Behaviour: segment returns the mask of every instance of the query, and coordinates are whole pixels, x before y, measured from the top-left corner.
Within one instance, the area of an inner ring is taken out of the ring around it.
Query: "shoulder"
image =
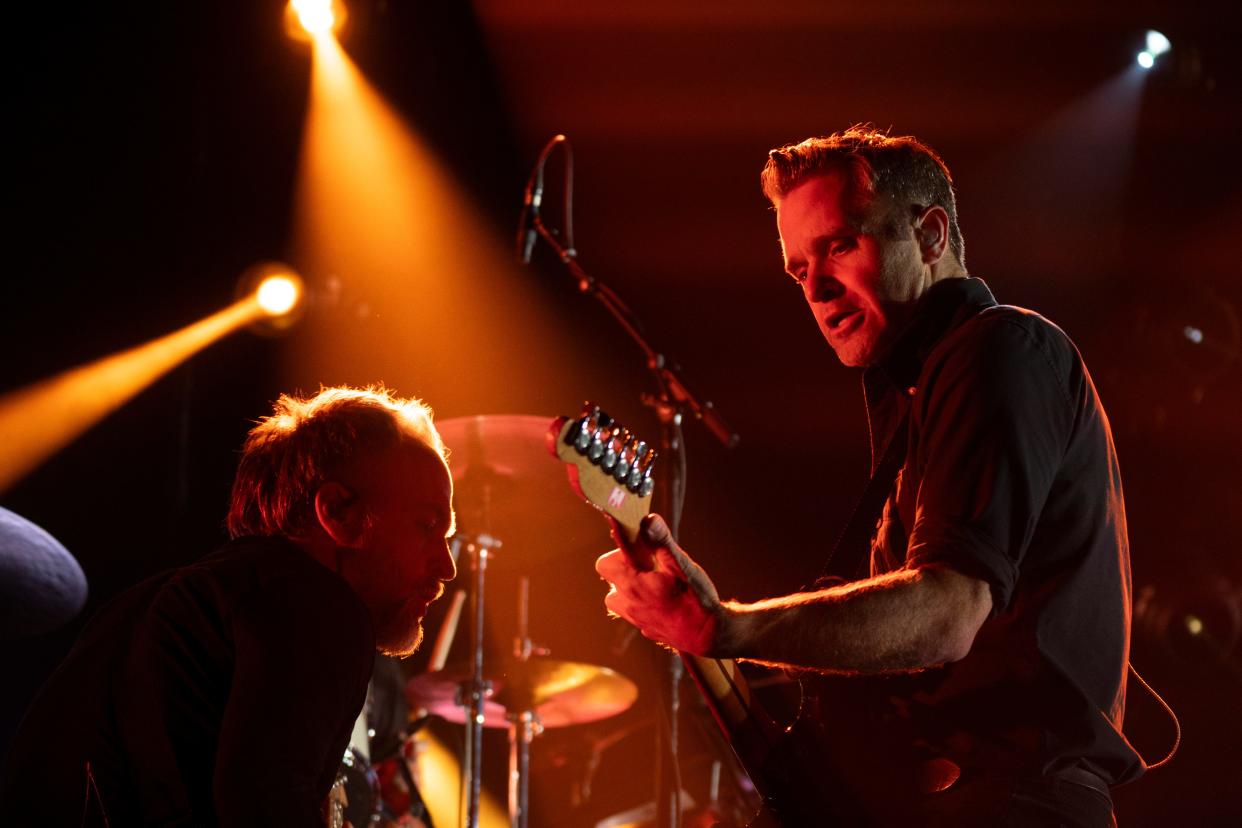
[[[334,586],[346,587],[344,582],[332,572],[315,561],[290,541],[282,537],[248,536],[232,540],[179,572],[183,578],[208,578],[226,582],[239,591],[279,589],[295,583],[332,590]]]
[[[229,542],[195,563],[176,571],[161,591],[164,597],[218,605],[220,611],[227,614],[240,608],[266,604],[273,607],[306,607],[321,615],[333,614],[342,618],[369,617],[365,606],[344,580],[309,556],[288,540],[280,537],[244,537]]]
[[[1064,353],[1077,354],[1075,346],[1066,333],[1052,321],[1035,311],[1011,305],[996,305],[985,309],[968,319],[942,339],[933,351],[932,356],[944,356],[965,350],[999,350],[1001,354],[1016,353],[1046,352],[1050,355]]]
[[[285,539],[250,537],[233,541],[205,560],[217,566],[216,576],[231,593],[230,608],[234,629],[247,628],[253,634],[265,629],[286,632],[300,640],[337,642],[342,645],[355,645],[369,654],[373,647],[370,613],[366,606],[346,581]]]
[[[1011,305],[997,305],[983,310],[951,331],[932,349],[924,365],[921,384],[933,381],[940,376],[964,373],[1003,388],[1011,383],[1032,380],[1053,381],[1068,397],[1082,372],[1082,360],[1076,347],[1066,333],[1049,319],[1034,311]]]

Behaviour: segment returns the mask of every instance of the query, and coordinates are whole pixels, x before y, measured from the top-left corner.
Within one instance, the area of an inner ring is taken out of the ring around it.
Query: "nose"
[[[841,295],[844,286],[823,266],[815,266],[808,270],[807,275],[803,283],[803,289],[807,301],[811,303],[821,303],[829,301]]]
[[[457,573],[454,558],[452,552],[452,543],[446,538],[438,556],[436,556],[435,565],[433,573],[436,578],[441,581],[450,581],[454,579]]]

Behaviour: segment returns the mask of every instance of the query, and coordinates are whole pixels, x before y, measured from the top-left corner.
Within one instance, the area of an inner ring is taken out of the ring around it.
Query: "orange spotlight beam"
[[[462,411],[516,407],[562,385],[564,376],[587,376],[591,366],[547,304],[530,271],[520,268],[505,232],[500,234],[425,140],[365,78],[334,36],[314,40],[310,93],[299,170],[296,225],[299,263],[306,271],[339,276],[344,290],[361,299],[370,310],[349,327],[324,325],[305,336],[305,347],[289,365],[291,385],[313,385],[326,381],[364,384],[382,376],[391,385],[417,388],[418,394]]]
[[[9,393],[0,399],[0,493],[6,490],[45,460],[185,359],[234,331],[265,315],[255,296],[251,294],[228,307],[182,329],[144,344],[98,360]]]

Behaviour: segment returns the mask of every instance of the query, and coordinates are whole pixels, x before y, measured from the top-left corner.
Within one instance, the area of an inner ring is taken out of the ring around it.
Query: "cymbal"
[[[48,632],[68,623],[80,612],[86,601],[88,589],[86,578],[79,564],[63,545],[41,527],[15,513],[0,507],[0,638],[9,638]]]
[[[500,672],[489,675],[492,690],[484,705],[485,727],[507,727],[506,713],[532,709],[545,728],[592,722],[618,714],[629,708],[637,698],[638,688],[631,680],[608,668],[590,664],[537,657],[525,662],[513,660],[502,663]],[[469,681],[470,670],[468,665],[461,664],[416,676],[407,683],[406,695],[412,709],[422,708],[449,721],[464,723],[467,709],[457,703],[459,698],[466,698],[462,686]]]
[[[450,451],[448,462],[455,484],[454,503],[459,525],[466,532],[492,534],[510,548],[516,543],[535,552],[553,552],[578,539],[591,550],[607,540],[606,525],[573,492],[567,482],[564,465],[548,454],[545,437],[555,418],[550,416],[514,415],[479,415],[436,422],[436,426]]]
[[[467,477],[470,473],[486,469],[499,477],[534,476],[551,476],[558,467],[557,463],[547,463],[546,435],[556,417],[536,415],[476,415],[435,422],[443,441],[451,448],[450,464],[455,482]]]

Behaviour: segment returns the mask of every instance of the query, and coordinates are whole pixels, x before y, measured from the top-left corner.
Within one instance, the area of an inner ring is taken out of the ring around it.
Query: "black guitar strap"
[[[881,459],[854,508],[852,515],[837,539],[825,562],[815,583],[816,588],[823,586],[825,581],[839,579],[854,580],[868,576],[872,533],[883,515],[883,507],[891,492],[898,473],[904,462],[908,440],[909,407],[906,409],[887,445]]]

